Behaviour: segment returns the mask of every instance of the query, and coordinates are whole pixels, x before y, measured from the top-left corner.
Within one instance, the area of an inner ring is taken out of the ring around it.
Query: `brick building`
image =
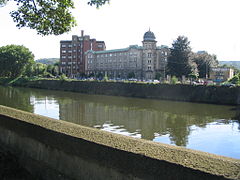
[[[60,41],[60,72],[61,72],[72,78],[77,77],[85,73],[85,53],[89,50],[98,51],[102,51],[106,49],[105,42],[103,41],[98,41],[95,39],[91,39],[89,35],[84,35],[84,31],[81,31],[81,36],[74,35],[72,36],[72,40],[64,40]]]

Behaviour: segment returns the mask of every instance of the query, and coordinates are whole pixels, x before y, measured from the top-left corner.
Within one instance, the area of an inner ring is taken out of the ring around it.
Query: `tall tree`
[[[183,75],[187,76],[193,72],[195,68],[194,69],[194,64],[191,60],[190,56],[191,52],[190,42],[189,42],[187,37],[182,36],[178,36],[177,40],[174,41],[172,45],[172,48],[170,48],[170,57],[169,55],[168,60],[167,69],[169,74],[174,75],[178,77],[180,77]]]
[[[74,4],[72,0],[11,0],[17,2],[18,9],[11,12],[10,13],[13,19],[17,24],[17,28],[28,27],[36,30],[38,34],[45,35],[51,35],[49,34],[59,35],[70,31],[72,27],[76,26],[76,22],[74,18],[71,13],[71,10],[74,9]],[[88,3],[89,5],[98,7],[103,5],[110,0],[90,0]],[[0,7],[6,5],[8,0],[0,0]]]
[[[216,67],[218,65],[218,61],[216,55],[211,55],[204,51],[203,52],[193,53],[192,54],[192,59],[197,65],[198,70],[199,74],[200,79],[201,78],[205,78],[209,77],[209,75],[211,67]]]
[[[0,47],[0,76],[14,78],[20,76],[25,70],[29,65],[29,64],[34,63],[34,56],[30,50],[29,52],[29,49],[23,46],[15,45],[8,45],[6,46]]]

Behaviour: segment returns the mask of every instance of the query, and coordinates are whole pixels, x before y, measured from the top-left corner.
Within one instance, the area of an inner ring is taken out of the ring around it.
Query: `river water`
[[[240,159],[240,109],[234,106],[219,105],[192,103],[157,100],[134,98],[94,95],[89,95],[77,93],[25,88],[13,87],[4,87],[0,86],[0,104],[22,110],[82,125],[96,128],[102,130],[143,139],[180,146],[216,154]]]

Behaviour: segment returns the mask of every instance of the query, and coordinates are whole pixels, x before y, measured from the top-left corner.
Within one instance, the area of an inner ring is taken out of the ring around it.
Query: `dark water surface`
[[[238,107],[232,106],[191,103],[144,99],[108,96],[90,95],[68,92],[55,91],[25,88],[5,87],[0,86],[0,104],[22,110],[74,123],[97,128],[102,130],[148,140],[180,146],[240,159],[240,111]]]

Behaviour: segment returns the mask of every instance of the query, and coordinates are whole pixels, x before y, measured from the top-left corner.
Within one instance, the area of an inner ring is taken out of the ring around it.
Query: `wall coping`
[[[218,176],[222,176],[226,178],[233,179],[240,179],[240,159],[235,159],[199,151],[176,146],[139,139],[117,134],[115,134],[108,132],[67,122],[46,117],[3,106],[0,105],[0,115],[1,115],[16,119],[20,121],[32,124],[50,130],[84,140],[109,147],[115,149],[124,151],[138,155],[145,156],[153,159],[160,160],[179,165],[188,168],[201,171],[207,173]]]

